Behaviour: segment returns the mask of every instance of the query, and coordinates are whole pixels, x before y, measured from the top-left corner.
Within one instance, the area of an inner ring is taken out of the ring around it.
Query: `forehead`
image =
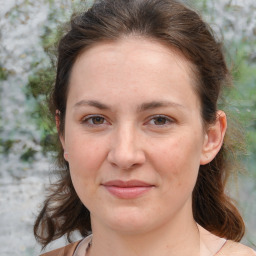
[[[137,36],[126,36],[114,41],[105,41],[96,43],[91,46],[85,50],[78,56],[74,66],[80,65],[76,63],[84,62],[86,57],[87,65],[90,61],[90,65],[94,65],[95,68],[102,64],[102,61],[108,61],[110,65],[118,61],[122,61],[122,65],[130,61],[134,61],[137,63],[139,63],[141,59],[143,62],[148,61],[148,65],[161,64],[165,60],[169,59],[170,63],[174,61],[184,70],[184,74],[188,72],[190,76],[193,75],[193,64],[187,60],[183,54],[177,49],[157,40],[152,38],[148,38]],[[96,57],[101,57],[97,59]]]
[[[180,53],[176,50],[162,43],[152,39],[136,37],[123,37],[117,41],[105,42],[98,43],[87,49],[77,58],[72,70],[70,82],[70,90],[76,92],[76,98],[82,96],[82,92],[93,93],[101,96],[109,92],[118,94],[126,90],[135,93],[141,93],[141,96],[146,96],[147,89],[147,95],[151,96],[156,93],[161,93],[163,94],[171,92],[170,89],[178,89],[174,86],[179,87],[179,93],[186,93],[192,95],[191,90],[195,95],[194,88],[194,74],[192,70],[192,64]]]

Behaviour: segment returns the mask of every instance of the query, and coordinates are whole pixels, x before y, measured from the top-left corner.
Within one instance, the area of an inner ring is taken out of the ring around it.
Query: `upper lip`
[[[122,187],[126,188],[127,187],[146,187],[153,186],[153,185],[143,181],[137,180],[121,181],[123,180],[110,180],[112,181],[108,181],[102,184],[102,185],[107,186],[111,186]]]

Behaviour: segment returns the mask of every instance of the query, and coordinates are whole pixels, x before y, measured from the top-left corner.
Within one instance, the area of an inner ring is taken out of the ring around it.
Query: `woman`
[[[225,255],[256,255],[253,250],[236,242],[240,241],[244,233],[244,223],[238,211],[225,193],[224,189],[229,170],[228,144],[223,141],[227,126],[226,114],[216,108],[221,88],[231,83],[230,74],[225,62],[221,48],[208,27],[197,14],[180,3],[173,0],[103,0],[95,3],[88,11],[73,18],[68,33],[60,40],[56,81],[52,97],[52,111],[56,116],[56,123],[62,148],[59,157],[60,167],[64,169],[59,182],[54,185],[35,224],[35,236],[44,247],[53,240],[78,230],[85,239],[44,255],[106,256],[159,255],[177,256],[198,255],[202,256]]]

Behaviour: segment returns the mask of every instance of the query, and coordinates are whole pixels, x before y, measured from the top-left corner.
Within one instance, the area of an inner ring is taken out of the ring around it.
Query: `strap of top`
[[[80,241],[78,241],[73,243],[72,243],[64,247],[48,252],[40,255],[41,256],[72,256],[74,252]]]
[[[246,246],[239,243],[228,240],[222,248],[215,256],[256,256],[256,252],[252,249]],[[49,252],[41,255],[39,256],[73,256],[74,253],[78,245],[81,241],[77,241],[66,246]]]
[[[256,256],[256,252],[252,249],[246,246],[239,243],[228,240],[222,248],[215,256]]]

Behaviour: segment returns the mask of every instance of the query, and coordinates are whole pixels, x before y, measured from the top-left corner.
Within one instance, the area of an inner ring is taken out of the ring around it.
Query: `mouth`
[[[123,181],[121,180],[113,180],[103,183],[102,185],[109,193],[118,198],[123,199],[134,199],[143,195],[148,192],[153,188],[156,187],[153,185],[142,181],[136,180]]]

